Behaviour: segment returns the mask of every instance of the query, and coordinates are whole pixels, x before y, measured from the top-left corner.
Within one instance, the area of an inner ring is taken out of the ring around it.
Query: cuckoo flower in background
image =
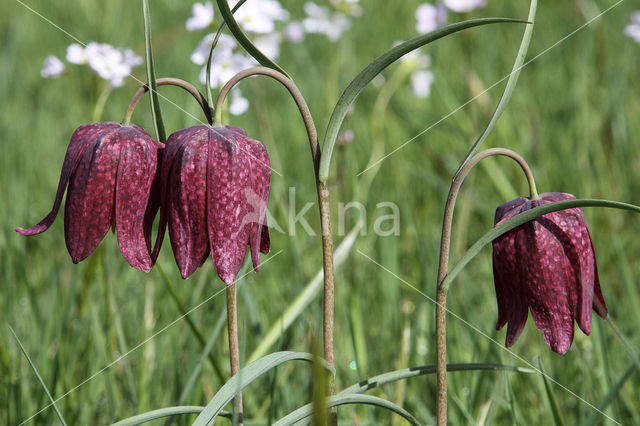
[[[449,9],[457,13],[464,13],[472,11],[476,9],[485,7],[487,2],[484,0],[444,0],[444,5]]]
[[[530,309],[537,328],[542,330],[544,339],[553,351],[564,355],[574,339],[574,319],[587,336],[591,330],[591,311],[592,307],[602,318],[607,318],[607,311],[600,288],[593,244],[581,209],[574,208],[545,214],[506,233],[493,241],[493,260],[494,278],[498,307],[497,329],[501,328],[508,322],[506,346],[511,346],[523,330]],[[495,224],[499,224],[522,212],[544,204],[576,198],[572,195],[564,193],[543,193],[537,201],[522,197],[504,204],[496,209]]]
[[[634,11],[631,16],[631,23],[626,26],[624,32],[627,36],[631,38],[636,42],[640,43],[640,11]]]
[[[248,137],[243,130],[230,126],[214,128],[206,125],[197,125],[173,133],[168,139],[161,169],[161,207],[160,229],[162,234],[167,223],[173,252],[182,277],[186,279],[204,262],[210,253],[216,270],[220,278],[228,285],[232,284],[243,263],[248,244],[256,273],[260,265],[260,252],[269,253],[269,234],[266,225],[266,204],[269,192],[270,176],[269,156],[263,144]],[[157,256],[157,249],[152,256]]]
[[[67,191],[64,222],[66,245],[74,263],[78,263],[92,253],[113,224],[116,229],[121,253],[131,266],[147,272],[152,268],[150,241],[153,220],[159,207],[159,182],[156,171],[162,144],[154,140],[139,126],[123,126],[118,123],[110,122],[82,125],[74,132],[65,156],[56,196],[52,210],[42,221],[29,229],[17,228],[16,231],[22,235],[36,235],[48,229],[56,218],[66,187]]]

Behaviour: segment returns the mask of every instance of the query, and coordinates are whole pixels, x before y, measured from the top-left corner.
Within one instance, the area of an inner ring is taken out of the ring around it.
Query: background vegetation
[[[147,275],[131,268],[122,258],[111,233],[88,260],[73,266],[65,249],[61,216],[49,232],[29,239],[15,234],[14,227],[35,224],[50,209],[68,139],[77,126],[92,121],[101,83],[84,68],[70,66],[63,78],[47,80],[39,76],[43,59],[50,54],[62,56],[71,39],[14,0],[4,0],[0,20],[0,195],[0,424],[19,424],[49,402],[8,328],[13,327],[55,398],[63,395],[182,315],[164,280],[162,271],[188,309],[216,295],[189,316],[206,340],[215,339],[212,355],[226,377],[228,368],[225,332],[215,335],[224,316],[223,285],[208,261],[189,281],[181,281],[167,240],[157,267]],[[434,363],[434,303],[360,254],[359,250],[429,296],[434,296],[442,210],[452,174],[487,121],[501,93],[502,83],[414,140],[375,169],[357,177],[369,162],[401,145],[509,73],[523,29],[520,25],[491,25],[449,37],[422,51],[432,55],[435,80],[430,97],[423,101],[412,95],[402,64],[385,71],[386,85],[366,88],[343,128],[353,129],[356,139],[337,150],[331,184],[333,203],[360,200],[369,211],[367,235],[359,236],[344,265],[337,271],[336,362],[339,389],[384,371]],[[532,166],[540,191],[566,191],[582,198],[603,198],[640,204],[640,119],[640,46],[622,34],[634,4],[625,2],[526,66],[510,106],[485,146],[505,146],[521,153]],[[59,401],[59,407],[69,424],[105,424],[151,409],[181,404],[204,405],[222,384],[186,321],[182,319]],[[336,45],[312,34],[300,45],[284,45],[279,63],[290,73],[307,98],[321,134],[340,91],[360,69],[398,40],[413,37],[417,1],[375,1],[363,2],[364,13]],[[531,320],[512,351],[527,362],[540,356],[550,377],[597,407],[626,373],[631,373],[604,412],[623,424],[638,423],[640,378],[628,353],[603,320],[596,317],[590,338],[577,331],[572,349],[563,357],[550,352]],[[268,207],[283,228],[288,224],[289,188],[294,187],[297,206],[316,201],[312,168],[303,126],[294,105],[283,89],[267,79],[254,79],[241,86],[251,105],[249,112],[229,121],[267,145],[275,171]],[[279,316],[321,268],[320,241],[297,226],[296,236],[272,232],[272,250],[259,274],[250,274],[239,283],[242,355],[247,359]],[[549,424],[553,420],[541,375],[492,372],[450,373],[450,418],[453,424]],[[602,288],[611,316],[635,349],[640,346],[640,313],[638,216],[618,210],[589,209],[585,213],[595,245]],[[505,331],[494,331],[497,314],[489,249],[485,249],[453,284],[448,308],[501,344],[496,344],[453,317],[449,317],[449,362],[482,362],[526,366],[503,347]],[[94,40],[144,51],[141,9],[135,1],[80,1],[68,3],[31,0],[28,5],[84,42]],[[476,170],[462,189],[454,224],[453,260],[492,226],[495,207],[527,192],[526,182],[515,164],[499,158]],[[247,423],[266,424],[311,400],[312,374],[310,365],[291,363],[253,384],[244,394]],[[183,30],[191,2],[156,1],[151,4],[158,76],[176,76],[196,83],[199,70],[188,58],[201,36]],[[533,58],[615,2],[611,0],[541,2],[529,56]],[[435,405],[435,376],[423,376],[373,391],[400,403],[424,422],[432,422]],[[269,350],[309,350],[321,327],[321,300],[319,296]],[[551,386],[567,424],[608,423],[588,405],[557,385]],[[392,201],[401,208],[400,236],[377,237],[372,227],[382,201]],[[120,121],[137,84],[132,79],[112,93],[99,120]],[[373,408],[349,407],[340,410],[342,421],[386,425],[392,416]],[[492,1],[474,16],[526,17],[529,2]],[[161,102],[169,133],[197,122],[168,103]],[[199,118],[197,104],[174,88],[161,88],[163,94]],[[134,121],[152,130],[147,100],[135,112]],[[57,420],[50,407],[29,423],[50,424]],[[319,219],[314,207],[305,216],[318,233]],[[295,15],[301,13],[299,2],[285,0],[281,3]],[[133,75],[144,81],[144,67],[137,67]],[[350,215],[346,229],[356,224],[357,215]],[[184,416],[175,421],[184,425],[194,417]]]

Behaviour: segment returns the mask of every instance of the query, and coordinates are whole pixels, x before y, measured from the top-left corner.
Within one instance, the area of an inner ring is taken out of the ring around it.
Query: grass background
[[[62,57],[71,39],[14,0],[2,0],[0,72],[0,218],[0,424],[19,424],[49,402],[8,328],[14,328],[54,397],[61,396],[182,315],[158,268],[147,274],[132,269],[120,256],[114,236],[109,233],[97,251],[80,265],[73,265],[65,249],[61,216],[47,233],[29,239],[17,235],[13,228],[37,223],[50,209],[68,139],[77,126],[91,121],[102,84],[83,67],[70,66],[60,79],[44,80],[39,73],[42,62],[49,53]],[[338,202],[361,201],[368,207],[368,225],[336,277],[336,362],[339,389],[384,371],[434,363],[434,304],[360,254],[360,250],[428,295],[434,295],[442,210],[452,174],[490,116],[505,83],[499,85],[413,141],[374,170],[357,177],[370,160],[394,149],[509,73],[524,28],[510,24],[474,28],[421,50],[432,55],[435,80],[431,97],[422,101],[410,94],[406,69],[396,64],[385,71],[386,85],[364,89],[343,129],[354,129],[355,141],[336,150],[331,185],[334,214]],[[511,104],[485,146],[504,146],[520,152],[532,166],[540,191],[567,191],[581,198],[603,198],[640,204],[639,83],[640,47],[622,34],[634,4],[626,1],[525,67]],[[57,405],[69,424],[105,424],[152,409],[182,404],[204,405],[222,385],[185,320],[181,320],[61,400]],[[390,2],[363,1],[364,13],[336,45],[311,34],[302,45],[283,44],[280,63],[293,77],[309,102],[321,135],[341,90],[360,69],[398,40],[413,37],[417,1]],[[317,201],[304,128],[293,103],[282,88],[264,78],[242,83],[243,94],[251,100],[250,112],[229,121],[267,145],[275,171],[268,208],[286,230],[291,186],[298,206]],[[242,357],[249,357],[274,322],[321,267],[320,241],[298,225],[295,236],[272,232],[272,251],[260,274],[250,274],[239,283]],[[596,407],[635,364],[606,323],[595,317],[590,338],[577,331],[572,349],[563,357],[550,352],[531,320],[512,351],[527,361],[540,358],[551,377]],[[549,424],[553,420],[541,375],[490,372],[457,372],[449,375],[451,424]],[[594,240],[603,292],[612,317],[636,351],[640,343],[640,313],[638,217],[626,212],[591,208],[584,211]],[[494,331],[497,315],[489,249],[485,249],[453,283],[448,308],[501,344],[497,345],[455,318],[449,317],[449,362],[480,362],[525,365],[502,347],[505,331]],[[136,2],[81,0],[70,4],[33,0],[27,4],[83,42],[94,40],[144,51],[141,9]],[[492,226],[494,207],[527,192],[526,183],[516,165],[504,159],[490,159],[470,176],[459,198],[454,223],[453,260]],[[191,2],[156,1],[151,4],[158,76],[176,76],[196,83],[199,70],[188,57],[204,33],[186,33],[183,22],[190,14]],[[311,400],[312,374],[310,365],[291,363],[255,382],[244,394],[247,423],[266,424]],[[540,3],[529,59],[537,55],[614,3],[610,0],[579,0]],[[184,306],[193,307],[224,288],[208,261],[189,281],[181,281],[167,241],[158,262]],[[426,423],[434,422],[435,376],[422,376],[372,392],[398,402]],[[206,340],[216,339],[211,356],[228,375],[226,333],[214,334],[226,308],[222,293],[189,315]],[[318,296],[270,350],[309,350],[321,329],[321,300]],[[604,411],[622,424],[640,424],[639,375],[634,370]],[[613,424],[560,386],[551,386],[567,424]],[[130,78],[125,86],[112,92],[99,120],[120,121],[137,84]],[[390,211],[375,206],[389,200],[400,208],[400,236],[378,237],[372,230],[376,218]],[[374,408],[348,407],[340,410],[341,421],[383,425],[398,420]],[[472,16],[527,17],[528,2],[493,2]],[[169,133],[198,122],[165,101],[161,103]],[[162,94],[198,118],[197,104],[174,88],[161,88]],[[136,109],[134,121],[152,130],[147,100]],[[48,424],[58,421],[49,407],[29,423]],[[314,206],[305,216],[317,232],[320,224]],[[291,0],[281,3],[299,18],[301,5]],[[144,67],[138,67],[133,74],[144,81]],[[345,229],[356,223],[357,215],[350,215]],[[193,417],[183,416],[176,423],[187,424]],[[451,13],[450,21],[463,18]]]

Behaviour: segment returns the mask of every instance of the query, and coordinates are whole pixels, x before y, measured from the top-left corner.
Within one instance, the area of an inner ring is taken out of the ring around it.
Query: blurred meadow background
[[[12,326],[55,399],[73,390],[57,403],[68,424],[106,424],[159,407],[206,404],[229,376],[224,289],[209,260],[187,281],[181,280],[167,237],[156,268],[146,275],[130,267],[119,254],[115,236],[110,232],[93,255],[75,266],[65,249],[62,212],[51,229],[38,237],[20,237],[13,229],[35,224],[50,210],[69,137],[77,126],[94,121],[120,121],[138,84],[132,77],[113,90],[87,67],[66,62],[63,76],[46,79],[39,74],[46,56],[55,55],[64,61],[66,49],[74,40],[26,7],[33,9],[84,43],[94,41],[129,48],[144,58],[143,22],[140,2],[83,0],[68,2],[1,0],[0,29],[0,195],[0,424],[19,424],[50,403],[10,331]],[[337,204],[359,201],[367,207],[365,230],[343,254],[336,270],[336,362],[338,389],[386,371],[435,363],[434,304],[414,288],[434,298],[443,206],[454,171],[491,116],[506,81],[493,85],[509,74],[525,27],[519,24],[497,24],[467,30],[420,49],[431,61],[404,61],[393,65],[363,91],[341,129],[349,131],[335,153],[330,182],[336,248],[358,221],[357,210],[350,210],[340,234]],[[483,147],[504,146],[522,154],[533,169],[539,191],[567,191],[581,198],[601,198],[640,204],[640,78],[640,45],[624,33],[637,3],[611,0],[573,0],[540,3],[528,59],[547,51],[523,69],[512,102]],[[240,85],[249,110],[227,120],[267,146],[273,169],[268,210],[285,232],[271,231],[271,250],[259,274],[248,273],[238,285],[242,363],[276,350],[309,351],[322,332],[322,299],[318,293],[287,329],[277,326],[280,317],[321,270],[320,237],[310,236],[299,222],[289,233],[291,202],[298,212],[308,201],[315,204],[303,215],[318,235],[319,224],[312,166],[304,128],[294,103],[283,88],[267,78],[253,78]],[[615,424],[594,410],[596,406],[621,424],[640,424],[639,375],[631,355],[605,322],[595,315],[590,338],[577,330],[573,345],[564,357],[551,352],[530,319],[512,354],[504,349],[505,330],[495,331],[497,312],[489,247],[484,249],[452,284],[448,308],[500,344],[496,344],[451,315],[448,324],[449,363],[499,363],[524,367],[540,358],[547,373],[563,386],[549,384],[566,424]],[[335,42],[321,34],[307,34],[301,42],[281,41],[278,62],[291,75],[307,99],[321,136],[340,92],[363,67],[398,41],[417,36],[415,13],[421,1],[362,0],[361,13]],[[449,415],[452,424],[552,424],[551,402],[541,374],[466,371],[449,373]],[[640,219],[632,213],[605,209],[584,209],[596,250],[602,289],[610,314],[636,353],[640,347]],[[495,207],[528,192],[522,172],[508,159],[486,159],[465,182],[456,209],[451,259],[455,260],[492,226]],[[184,24],[192,14],[192,2],[151,1],[156,75],[178,77],[198,85],[201,67],[189,59],[199,42],[222,21],[217,9],[209,29],[187,32]],[[268,424],[312,400],[312,365],[296,362],[285,364],[252,384],[244,393],[246,424]],[[435,422],[435,375],[426,375],[377,388],[370,393],[397,402],[426,424]],[[167,133],[205,121],[195,102],[178,88],[162,87],[159,92],[186,112],[161,99]],[[487,6],[466,14],[448,13],[448,23],[472,17],[527,17],[529,2],[489,0]],[[402,421],[381,409],[349,405],[338,412],[344,424],[388,424]],[[375,235],[374,222],[392,211],[377,204],[395,202],[400,212],[399,235]],[[153,134],[148,97],[143,98],[132,119]],[[292,22],[305,19],[302,2],[281,0]],[[26,424],[51,424],[58,421],[53,408],[46,408]],[[553,48],[547,49],[615,3],[611,10]],[[409,144],[361,175],[368,165],[415,137]],[[133,68],[134,77],[146,82],[144,64]],[[180,416],[173,424],[188,424],[195,416]],[[206,300],[184,320],[174,321]],[[473,102],[449,114],[477,95]]]

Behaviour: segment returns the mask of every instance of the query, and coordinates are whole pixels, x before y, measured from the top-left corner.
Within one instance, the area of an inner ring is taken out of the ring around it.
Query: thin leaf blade
[[[323,143],[319,172],[319,179],[322,183],[327,181],[333,149],[342,123],[350,106],[368,83],[388,66],[406,54],[416,49],[446,36],[469,28],[496,23],[529,23],[523,20],[507,18],[481,18],[455,23],[429,33],[414,38],[395,46],[376,58],[355,77],[343,92],[334,109],[328,124]],[[225,0],[218,0],[219,4]]]
[[[220,390],[216,394],[196,419],[193,426],[205,426],[214,420],[220,413],[223,407],[227,404],[232,401],[234,397],[255,380],[272,369],[286,362],[294,360],[300,360],[313,362],[314,356],[309,353],[283,351],[269,354],[249,364],[240,370],[237,374],[230,378]],[[326,361],[322,360],[322,364],[334,375],[336,370],[330,365]]]
[[[145,49],[146,69],[148,84],[150,91],[151,108],[156,136],[160,142],[166,142],[166,133],[162,117],[157,91],[155,67],[153,58],[151,34],[151,20],[148,0],[143,0],[143,12],[145,39]]]

